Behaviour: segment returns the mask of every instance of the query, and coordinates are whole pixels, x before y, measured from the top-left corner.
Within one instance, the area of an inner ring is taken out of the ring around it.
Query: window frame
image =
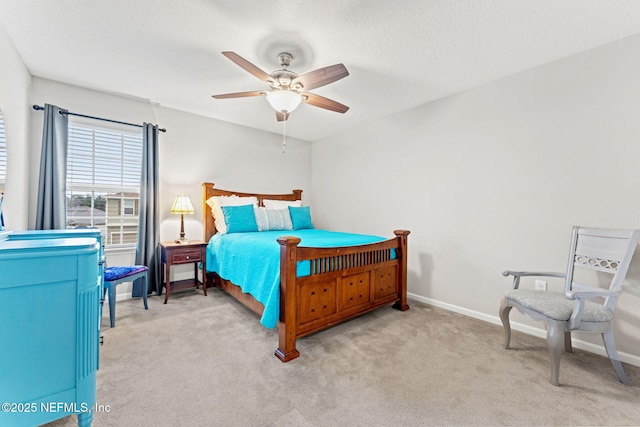
[[[4,116],[2,111],[0,109],[0,194],[3,194],[6,186],[7,155],[6,138],[6,128],[4,122]]]

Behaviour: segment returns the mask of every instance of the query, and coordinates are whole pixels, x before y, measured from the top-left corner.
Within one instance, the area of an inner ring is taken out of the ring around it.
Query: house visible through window
[[[6,150],[6,141],[5,134],[4,121],[2,113],[0,111],[0,196],[4,191],[6,176],[7,159]]]
[[[67,168],[67,227],[88,226],[97,227],[102,231],[105,246],[119,245],[135,246],[137,239],[142,149],[142,132],[127,132],[70,123]]]

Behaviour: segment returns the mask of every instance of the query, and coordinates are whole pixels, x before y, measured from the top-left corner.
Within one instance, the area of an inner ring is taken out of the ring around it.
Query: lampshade
[[[288,90],[273,90],[266,95],[267,100],[273,108],[277,111],[284,113],[289,113],[296,109],[300,103],[302,99],[300,94],[294,91]]]
[[[190,243],[185,237],[184,226],[184,214],[194,214],[195,211],[191,202],[188,196],[180,195],[175,198],[175,199],[170,211],[171,214],[181,214],[180,238],[175,242],[180,243]]]
[[[176,197],[170,211],[171,214],[194,214],[195,211],[191,202],[188,196],[181,195]]]

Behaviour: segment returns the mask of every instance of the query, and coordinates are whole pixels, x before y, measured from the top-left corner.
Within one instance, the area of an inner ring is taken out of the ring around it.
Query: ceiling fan
[[[269,74],[235,53],[227,51],[221,53],[249,73],[271,86],[271,91],[252,91],[213,95],[213,98],[220,99],[248,97],[266,95],[267,100],[276,111],[277,121],[286,121],[293,110],[302,102],[318,107],[345,114],[349,107],[330,99],[308,92],[310,90],[323,86],[341,79],[349,75],[346,67],[342,64],[337,64],[325,67],[299,75],[292,71],[287,69],[293,58],[292,54],[283,52],[278,55],[278,60],[282,68]]]

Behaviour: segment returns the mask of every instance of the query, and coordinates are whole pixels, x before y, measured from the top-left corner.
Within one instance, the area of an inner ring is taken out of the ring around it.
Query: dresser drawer
[[[203,260],[202,259],[202,255],[201,251],[191,250],[182,250],[178,251],[174,251],[171,255],[171,263],[174,264],[185,263],[189,263]]]

